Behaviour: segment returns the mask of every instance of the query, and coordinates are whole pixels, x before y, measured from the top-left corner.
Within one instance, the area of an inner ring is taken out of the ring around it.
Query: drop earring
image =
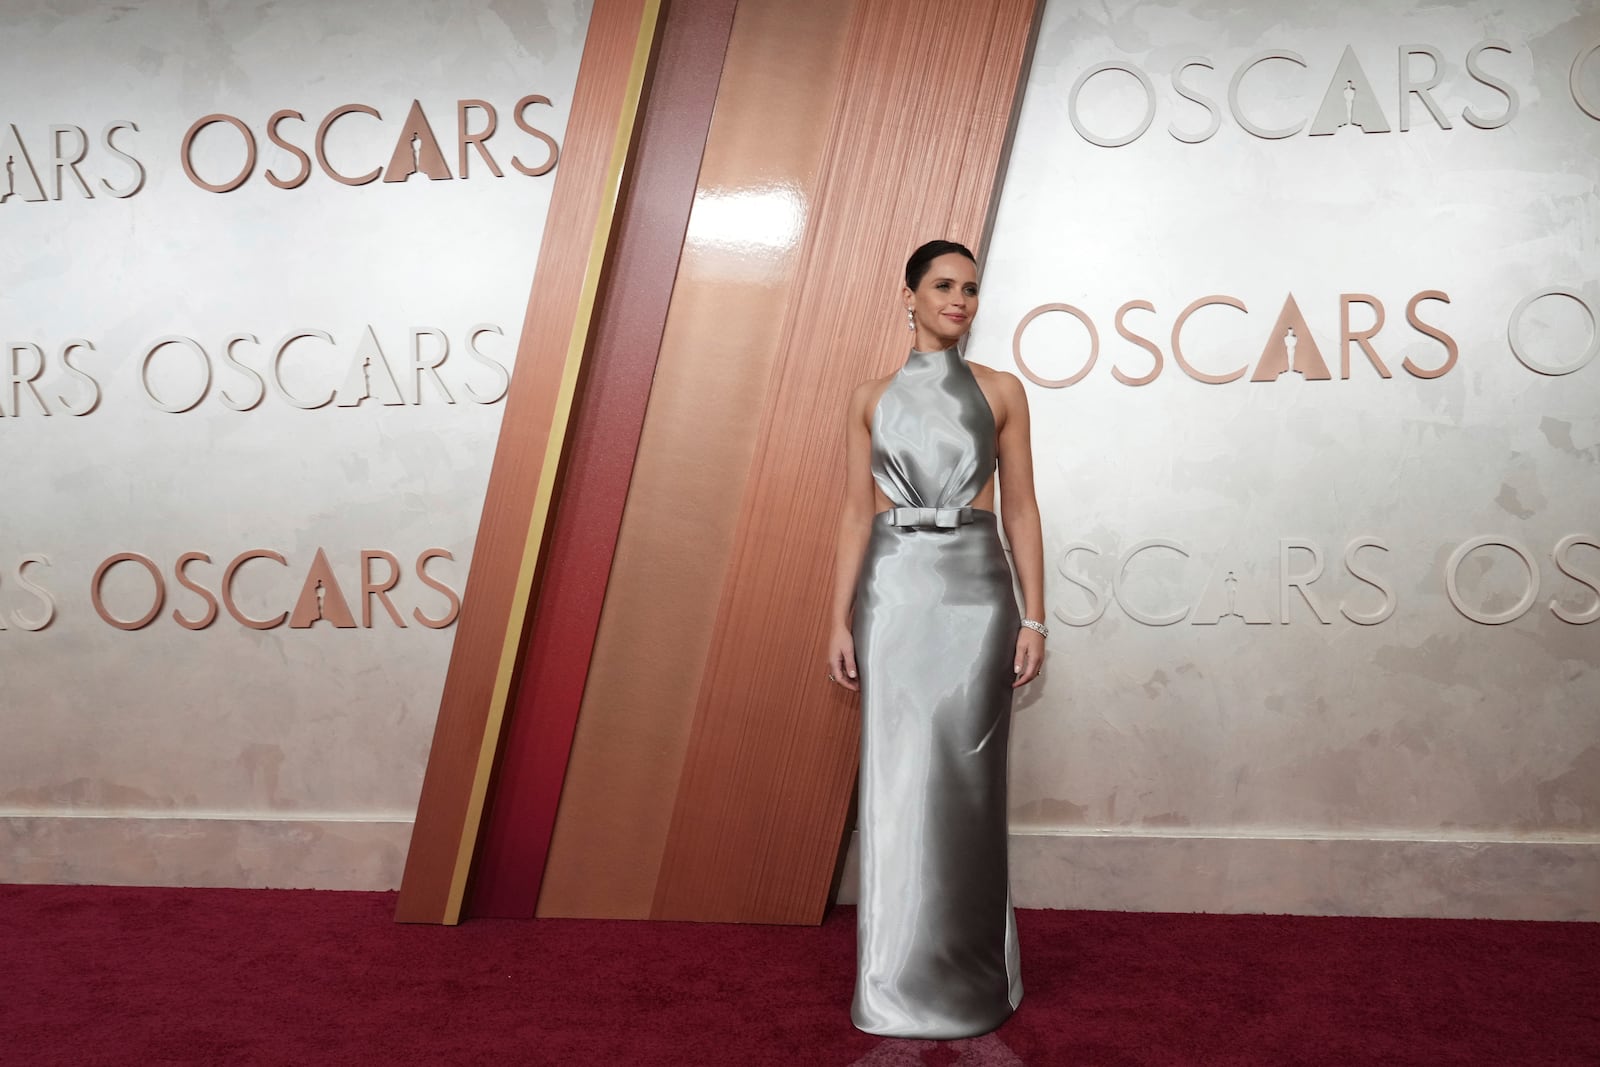
[[[908,331],[915,332],[915,323],[912,309],[906,308],[907,326]]]

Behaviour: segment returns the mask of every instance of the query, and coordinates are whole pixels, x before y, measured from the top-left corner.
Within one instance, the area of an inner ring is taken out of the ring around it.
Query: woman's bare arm
[[[852,690],[859,690],[852,632],[852,619],[855,588],[870,532],[875,500],[870,465],[870,430],[868,424],[869,405],[881,390],[881,383],[868,380],[854,390],[847,405],[845,424],[845,452],[844,491],[837,533],[832,605],[831,609],[828,672],[839,683]]]
[[[997,438],[1002,519],[1024,598],[1023,617],[1044,622],[1044,574],[1042,530],[1034,487],[1030,423],[1026,394],[1018,378],[1008,373],[996,372],[997,388],[1005,407],[1004,420]],[[1037,632],[1024,627],[1018,635],[1015,685],[1025,684],[1036,676],[1042,666],[1044,639]]]

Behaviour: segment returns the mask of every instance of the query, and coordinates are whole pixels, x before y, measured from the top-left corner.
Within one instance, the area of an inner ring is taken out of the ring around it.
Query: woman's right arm
[[[844,494],[838,525],[830,628],[828,674],[846,688],[858,691],[860,687],[855,659],[852,626],[854,593],[870,532],[875,500],[870,464],[870,433],[867,419],[868,405],[879,383],[868,381],[854,389],[846,408]]]

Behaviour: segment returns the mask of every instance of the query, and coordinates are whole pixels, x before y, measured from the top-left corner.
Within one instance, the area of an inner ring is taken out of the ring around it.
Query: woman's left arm
[[[996,375],[1005,416],[999,431],[997,445],[1002,519],[1022,590],[1024,618],[1044,622],[1043,537],[1034,486],[1029,411],[1024,387],[1015,376],[1001,371]],[[1044,637],[1026,626],[1019,631],[1014,666],[1016,687],[1031,681],[1042,668]]]

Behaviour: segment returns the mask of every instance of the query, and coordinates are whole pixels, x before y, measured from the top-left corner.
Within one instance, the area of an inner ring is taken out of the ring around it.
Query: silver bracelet
[[[1048,638],[1049,634],[1049,630],[1045,623],[1035,620],[1029,619],[1021,619],[1021,626],[1031,629],[1039,633],[1043,637]]]

